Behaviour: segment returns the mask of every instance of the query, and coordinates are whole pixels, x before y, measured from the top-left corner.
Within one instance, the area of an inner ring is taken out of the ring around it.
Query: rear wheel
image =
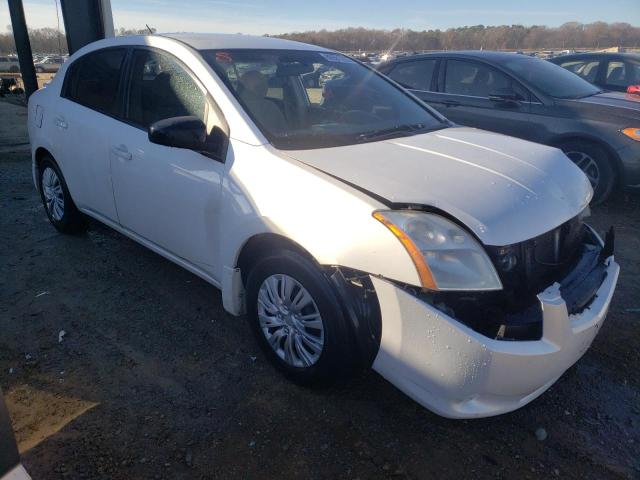
[[[48,217],[53,226],[62,233],[73,234],[85,231],[87,227],[86,217],[77,209],[71,197],[61,172],[58,166],[50,156],[46,156],[40,163],[39,174],[41,198]]]
[[[353,351],[351,339],[339,301],[327,279],[317,266],[309,259],[297,252],[282,250],[258,262],[249,273],[247,280],[247,310],[257,339],[271,361],[290,379],[301,384],[312,384],[325,383],[353,371]]]
[[[605,201],[611,193],[616,183],[616,173],[610,157],[604,148],[591,142],[583,141],[571,141],[563,144],[560,147],[570,160],[571,160],[583,171],[589,180],[594,191],[592,204],[599,204]]]

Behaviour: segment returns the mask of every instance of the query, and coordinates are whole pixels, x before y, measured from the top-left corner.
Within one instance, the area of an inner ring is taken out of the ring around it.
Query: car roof
[[[577,53],[557,56],[550,59],[553,62],[560,60],[568,60],[584,58],[602,57],[603,58],[620,59],[625,58],[640,59],[640,54],[631,53],[623,52],[580,52],[582,53]]]
[[[299,42],[277,38],[237,34],[190,33],[168,33],[160,35],[167,37],[183,42],[198,50],[217,49],[250,49],[299,50],[330,51],[324,48]]]
[[[491,62],[497,62],[498,64],[502,61],[515,58],[515,57],[535,60],[537,58],[513,52],[506,52],[479,50],[471,50],[467,51],[442,51],[419,54],[399,57],[388,61],[380,66],[391,65],[402,62],[421,59],[432,58],[447,58],[452,59],[456,58],[475,59],[485,60]]]

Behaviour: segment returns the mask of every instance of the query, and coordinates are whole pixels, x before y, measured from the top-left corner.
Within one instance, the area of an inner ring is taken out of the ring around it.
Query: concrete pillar
[[[8,0],[9,9],[16,48],[18,55],[21,73],[27,98],[38,89],[37,79],[33,61],[33,57],[23,7],[22,0]]]
[[[61,0],[61,8],[63,16],[67,39],[69,53],[72,54],[84,46],[92,42],[114,35],[113,23],[111,11],[110,0]]]

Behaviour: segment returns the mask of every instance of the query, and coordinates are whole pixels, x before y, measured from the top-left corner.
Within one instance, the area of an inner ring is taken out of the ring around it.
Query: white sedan
[[[300,383],[323,382],[369,366],[427,408],[447,417],[466,418],[496,415],[519,408],[545,391],[586,351],[604,321],[620,270],[613,257],[613,234],[605,242],[583,222],[593,192],[587,178],[560,150],[474,129],[457,127],[384,76],[341,54],[319,47],[277,39],[234,35],[154,35],[108,39],[88,45],[69,58],[49,85],[29,98],[29,122],[34,179],[51,223],[63,233],[82,233],[90,216],[168,258],[221,289],[225,309],[234,316],[247,315],[266,354],[291,379]],[[316,72],[332,72],[323,83],[315,80]]]

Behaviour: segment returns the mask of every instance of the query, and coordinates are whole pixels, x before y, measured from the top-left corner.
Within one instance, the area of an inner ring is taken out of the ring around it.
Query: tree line
[[[426,30],[420,31],[399,29],[387,30],[361,28],[349,28],[332,31],[323,30],[282,34],[276,37],[305,42],[343,51],[386,51],[390,49],[404,51],[478,49],[499,50],[594,49],[618,46],[625,47],[640,47],[640,28],[626,23],[614,23],[596,22],[588,24],[569,22],[558,27],[532,26],[526,27],[521,25],[487,26],[482,25],[461,27],[444,30]],[[67,53],[66,37],[55,28],[30,29],[31,46],[34,53]],[[9,28],[8,32],[0,35],[0,53],[5,54],[16,52],[13,35]],[[127,29],[121,28],[116,31],[116,35],[148,34],[148,29]]]
[[[33,53],[67,54],[68,52],[65,34],[54,28],[44,27],[46,28],[29,29],[29,34],[31,46]],[[16,52],[13,34],[9,25],[6,33],[0,34],[0,54],[12,54]],[[119,28],[115,33],[120,36],[142,34],[148,33],[148,29],[131,29]],[[155,28],[151,30],[155,33]]]
[[[386,51],[390,49],[401,51],[481,49],[492,50],[535,50],[558,49],[594,49],[618,46],[625,47],[640,47],[640,28],[626,23],[614,23],[596,22],[588,24],[570,22],[557,27],[512,25],[494,26],[481,25],[452,28],[445,30],[426,30],[420,31],[400,29],[386,30],[359,28],[349,28],[332,31],[325,30],[288,33],[276,37],[309,43],[341,51]]]

